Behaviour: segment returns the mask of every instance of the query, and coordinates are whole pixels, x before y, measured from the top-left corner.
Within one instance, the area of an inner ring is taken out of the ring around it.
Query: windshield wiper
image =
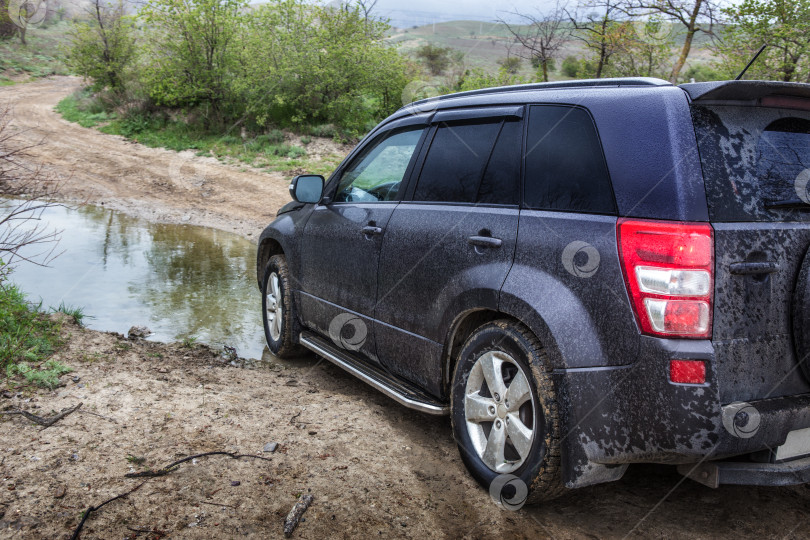
[[[810,203],[800,199],[785,199],[787,200],[766,201],[764,205],[765,209],[803,209],[810,210]]]

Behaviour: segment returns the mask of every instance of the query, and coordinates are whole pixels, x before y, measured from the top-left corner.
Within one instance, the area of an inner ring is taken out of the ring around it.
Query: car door
[[[424,124],[390,129],[376,136],[358,152],[330,183],[325,192],[330,197],[315,207],[305,227],[302,240],[300,282],[296,284],[299,317],[304,326],[329,338],[338,346],[376,360],[376,352],[372,321],[376,298],[379,255],[384,231],[400,196],[399,187],[412,166],[413,157],[425,129]]]
[[[495,108],[438,112],[434,117],[419,174],[414,174],[405,198],[394,211],[383,240],[375,326],[379,361],[390,371],[420,385],[437,396],[441,395],[441,361],[442,345],[453,318],[466,310],[482,308],[497,309],[499,291],[512,263],[517,233],[522,134],[522,107]]]

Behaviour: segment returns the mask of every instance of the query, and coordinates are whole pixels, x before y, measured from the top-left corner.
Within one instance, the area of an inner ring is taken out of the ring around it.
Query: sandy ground
[[[333,366],[310,355],[294,361],[230,362],[208,349],[126,340],[122,336],[87,330],[65,322],[67,344],[56,357],[75,369],[55,391],[27,388],[19,392],[0,392],[0,410],[23,409],[43,417],[83,402],[83,407],[46,430],[17,415],[0,415],[0,538],[70,538],[83,510],[136,487],[142,480],[123,477],[129,472],[160,468],[186,456],[216,450],[261,456],[265,459],[212,456],[187,463],[165,476],[151,479],[135,492],[100,509],[89,518],[81,538],[281,538],[284,518],[301,493],[310,493],[316,498],[293,536],[297,538],[697,538],[807,538],[810,525],[810,491],[807,487],[763,488],[725,486],[715,491],[681,478],[671,466],[635,466],[617,483],[582,489],[556,501],[514,512],[502,510],[467,475],[452,439],[449,421],[407,410]],[[171,174],[178,154],[143,147],[62,121],[50,108],[79,84],[75,79],[61,78],[0,89],[0,100],[12,101],[24,137],[47,137],[34,155],[55,172],[69,177],[67,196],[107,205],[157,220],[192,222],[254,235],[287,198],[285,178],[242,172],[203,159],[213,194],[209,197]],[[267,443],[279,443],[275,452],[262,452]],[[199,158],[188,158],[192,173]]]
[[[288,186],[291,178],[278,173],[269,174],[245,167],[225,165],[214,158],[197,157],[193,151],[175,152],[170,150],[149,148],[117,136],[112,136],[65,121],[53,108],[60,100],[81,87],[81,79],[73,77],[56,77],[36,82],[0,88],[0,104],[12,106],[13,118],[10,129],[17,134],[16,140],[24,144],[39,144],[28,151],[33,159],[44,166],[47,171],[63,179],[61,194],[64,200],[100,204],[157,222],[184,223],[207,226],[238,233],[255,239],[264,227],[273,219],[278,208],[290,200]]]

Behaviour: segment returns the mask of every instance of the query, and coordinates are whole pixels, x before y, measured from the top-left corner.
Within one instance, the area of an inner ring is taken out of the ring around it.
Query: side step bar
[[[362,380],[406,407],[434,415],[449,415],[449,405],[438,401],[410,383],[373,365],[363,361],[336,347],[326,340],[310,332],[305,331],[300,334],[300,344],[310,350],[342,368],[351,374]]]

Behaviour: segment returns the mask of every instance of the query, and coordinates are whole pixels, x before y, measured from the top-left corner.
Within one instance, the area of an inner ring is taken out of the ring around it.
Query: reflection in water
[[[83,307],[86,314],[95,318],[85,320],[89,328],[126,332],[131,325],[147,325],[155,333],[150,339],[172,341],[191,336],[215,346],[225,344],[236,347],[241,357],[261,358],[264,343],[261,324],[260,298],[255,279],[255,245],[237,236],[207,228],[182,225],[153,224],[99,207],[88,206],[76,209],[58,207],[46,210],[43,218],[52,226],[63,231],[59,247],[64,252],[47,268],[21,263],[13,275],[13,280],[34,299],[41,297],[44,306],[57,306],[61,303]]]

